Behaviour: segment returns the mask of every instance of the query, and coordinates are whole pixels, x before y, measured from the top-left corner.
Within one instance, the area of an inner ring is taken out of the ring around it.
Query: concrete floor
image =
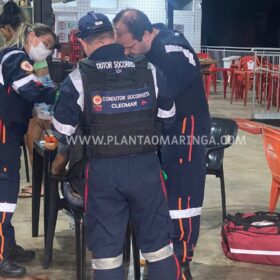
[[[280,279],[280,267],[250,264],[234,262],[225,258],[220,246],[221,210],[220,191],[219,180],[212,176],[207,176],[205,196],[200,236],[191,268],[195,280],[266,280],[275,280]],[[246,140],[242,145],[234,145],[225,152],[224,164],[228,212],[232,213],[246,211],[254,211],[267,210],[268,206],[271,177],[264,155],[262,144],[262,137],[258,135],[252,135],[239,130],[238,136]],[[74,232],[69,229],[68,217],[60,212],[54,245],[53,265],[47,270],[42,270],[41,263],[43,252],[42,224],[40,230],[40,238],[31,238],[31,199],[19,199],[14,219],[16,231],[17,242],[27,248],[34,249],[37,253],[37,258],[27,266],[30,277],[24,278],[30,280],[75,280],[75,265]],[[220,90],[217,95],[211,94],[209,102],[211,116],[250,118],[250,105],[244,107],[242,102],[238,101],[230,106],[229,95],[225,101]],[[88,264],[87,279],[91,279],[90,272],[90,256],[88,256]],[[26,185],[23,168],[21,186]],[[130,280],[134,279],[131,273]]]

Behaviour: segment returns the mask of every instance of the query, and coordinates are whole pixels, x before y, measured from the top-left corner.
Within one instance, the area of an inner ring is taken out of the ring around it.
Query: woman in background
[[[32,117],[32,111],[35,103],[42,103],[53,104],[55,99],[56,92],[54,88],[48,87],[44,87],[33,73],[33,68],[32,64],[37,61],[41,61],[47,58],[51,53],[55,43],[56,36],[48,26],[41,24],[36,24],[32,26],[28,24],[21,24],[6,47],[0,51],[0,156],[0,186],[1,190],[0,195],[0,277],[16,278],[26,274],[26,269],[16,263],[31,261],[35,256],[35,252],[30,250],[25,250],[16,243],[14,229],[11,223],[11,220],[16,207],[20,178],[19,174],[20,164],[20,142],[27,130],[30,118]]]
[[[22,23],[26,22],[25,16],[18,6],[12,1],[10,1],[5,4],[3,8],[3,12],[0,16],[0,31],[5,39],[7,45],[9,42],[13,37]],[[45,119],[41,119],[35,116],[30,120],[28,130],[25,136],[25,142],[29,152],[29,157],[31,165],[33,161],[33,142],[41,139],[42,135],[42,127],[49,128],[50,124],[50,114],[48,114]],[[33,67],[33,71],[41,82],[46,86],[53,86],[53,83],[49,77],[49,73],[47,61],[45,60],[39,61],[34,63]],[[32,196],[32,186],[23,187],[18,197],[27,198]],[[47,112],[49,108],[46,104],[42,105],[36,104],[36,112]]]
[[[0,16],[0,32],[4,38],[7,44],[10,41],[18,29],[21,24],[26,21],[25,17],[23,13],[20,9],[13,1],[8,1],[3,7],[3,12]]]

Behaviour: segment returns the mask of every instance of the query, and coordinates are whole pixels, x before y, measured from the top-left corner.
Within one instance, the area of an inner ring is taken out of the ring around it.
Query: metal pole
[[[34,17],[34,21],[35,23],[42,22],[42,0],[34,0],[33,3]]]
[[[174,19],[174,10],[173,5],[169,2],[171,1],[167,0],[167,25],[169,29],[173,29]]]
[[[34,0],[33,7],[34,5],[34,22],[37,23],[42,23],[47,25],[51,27],[52,25],[52,5],[51,0]]]
[[[254,70],[253,83],[253,93],[252,98],[251,115],[251,119],[255,119],[255,112],[256,106],[255,107],[256,98],[256,75],[258,74],[257,71],[257,51],[255,51],[254,54],[254,67],[253,72]],[[260,92],[259,90],[259,94],[261,94]]]

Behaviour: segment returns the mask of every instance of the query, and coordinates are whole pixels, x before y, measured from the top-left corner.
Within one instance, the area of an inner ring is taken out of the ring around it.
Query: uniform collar
[[[162,58],[162,53],[165,53],[165,45],[170,43],[169,42],[175,41],[174,40],[174,32],[171,30],[164,28],[166,29],[160,29],[158,34],[157,35],[154,39],[152,43],[150,51],[146,54],[146,58],[150,61],[155,64],[159,63],[159,59],[160,61]]]
[[[123,56],[125,56],[124,52],[124,48],[121,45],[117,44],[109,44],[111,45],[106,45],[99,48],[89,55],[88,59],[96,61],[101,60],[116,59],[114,58],[118,59]]]
[[[152,42],[150,51],[145,55],[150,62],[159,52],[159,50],[163,48],[164,47],[161,41],[164,36],[165,36],[165,32],[164,30],[160,30],[159,32]]]

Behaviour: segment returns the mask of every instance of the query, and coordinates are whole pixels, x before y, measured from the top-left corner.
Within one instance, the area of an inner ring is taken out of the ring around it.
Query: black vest
[[[159,136],[159,126],[156,120],[157,111],[156,98],[152,71],[148,69],[148,65],[146,61],[133,62],[132,60],[124,59],[96,62],[90,60],[86,60],[80,63],[80,69],[83,83],[84,93],[84,110],[83,119],[84,133],[91,140],[89,145],[87,145],[87,156],[98,158],[126,156],[155,151],[157,150],[157,146],[154,136]]]

